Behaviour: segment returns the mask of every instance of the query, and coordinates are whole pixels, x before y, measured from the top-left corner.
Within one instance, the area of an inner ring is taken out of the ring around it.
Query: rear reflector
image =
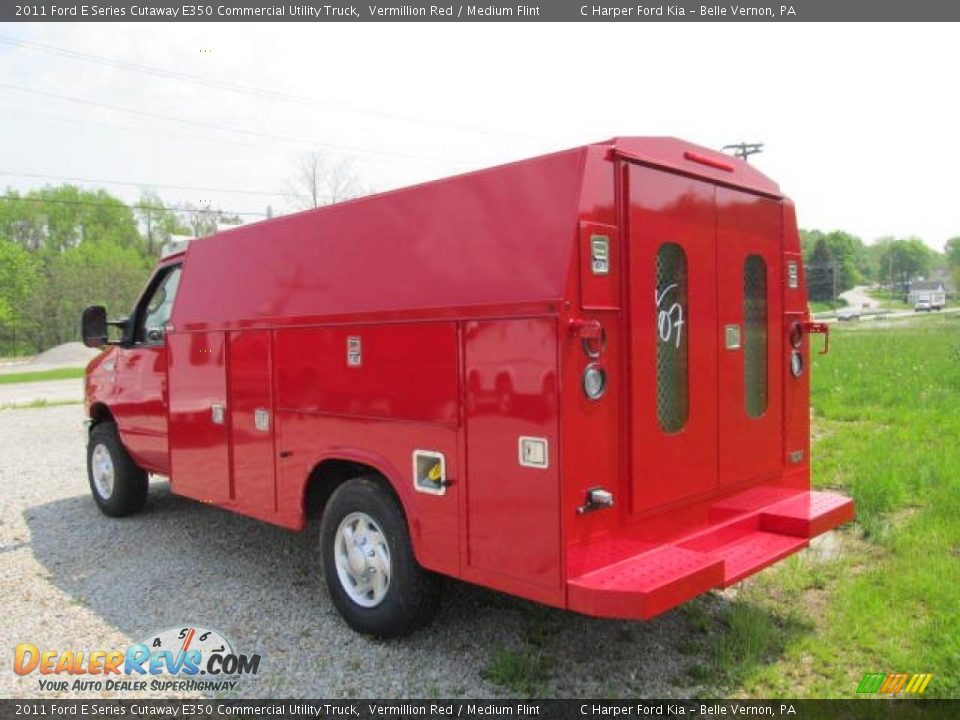
[[[684,151],[684,159],[728,172],[734,172],[734,166],[726,162],[693,152],[689,151]]]

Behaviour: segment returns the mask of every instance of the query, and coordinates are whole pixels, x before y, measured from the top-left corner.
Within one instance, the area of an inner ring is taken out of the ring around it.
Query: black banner
[[[0,2],[0,21],[57,22],[111,21],[136,22],[254,22],[259,21],[302,22],[424,22],[539,22],[671,22],[707,21],[738,22],[882,21],[887,22],[960,20],[960,3],[938,0],[782,0],[772,2],[741,0],[737,2],[588,2],[584,0],[546,0],[542,2],[511,2],[484,0],[475,3],[372,0],[365,2],[287,3],[268,0],[236,0],[193,4],[168,0],[39,0],[35,2]]]
[[[960,700],[921,700],[905,699],[740,701],[722,700],[683,701],[657,700],[374,700],[287,700],[223,701],[195,699],[183,700],[0,700],[0,718],[13,718],[96,717],[161,718],[288,718],[292,719],[375,718],[438,720],[454,718],[545,718],[551,720],[594,718],[786,718],[800,720],[860,720],[914,718],[925,720],[952,720],[960,715]]]

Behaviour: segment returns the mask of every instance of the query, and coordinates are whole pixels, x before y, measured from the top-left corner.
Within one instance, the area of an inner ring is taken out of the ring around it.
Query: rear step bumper
[[[765,498],[773,501],[757,507],[757,494],[749,492],[715,505],[710,512],[713,525],[667,544],[655,546],[568,580],[568,606],[571,610],[602,617],[648,619],[713,588],[728,586],[807,546],[811,538],[852,519],[854,515],[853,500],[836,494],[820,492],[803,492],[787,497]],[[604,548],[598,547],[589,551],[604,552]]]

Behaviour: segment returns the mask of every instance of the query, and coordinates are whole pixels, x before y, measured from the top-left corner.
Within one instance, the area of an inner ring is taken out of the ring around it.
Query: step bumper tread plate
[[[665,546],[576,577],[568,583],[568,603],[571,609],[590,615],[604,617],[649,619],[688,599],[721,585],[724,577],[723,563],[722,559],[674,546]]]
[[[854,504],[851,498],[828,492],[813,491],[803,493],[764,508],[760,514],[760,526],[764,531],[805,538],[812,538],[854,518]]]
[[[748,534],[731,543],[710,552],[711,556],[721,558],[724,564],[724,572],[723,587],[729,586],[808,546],[808,539],[760,531],[756,531]]]
[[[568,582],[568,605],[570,609],[592,615],[606,617],[648,619],[711,589],[729,586],[806,547],[811,538],[852,519],[855,510],[849,498],[826,492],[802,492],[704,530],[692,537],[650,549],[575,577]]]

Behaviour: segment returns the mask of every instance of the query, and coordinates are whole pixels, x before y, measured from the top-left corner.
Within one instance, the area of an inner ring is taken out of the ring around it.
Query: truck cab
[[[121,339],[92,361],[87,368],[86,378],[87,416],[95,422],[108,418],[119,422],[124,446],[138,466],[151,473],[169,475],[169,457],[167,411],[167,363],[168,349],[165,337],[178,287],[182,264],[182,255],[163,259],[154,271],[141,297],[127,320],[119,323]]]
[[[87,308],[83,323],[86,343],[107,348],[87,369],[88,472],[94,499],[107,515],[131,514],[146,502],[148,473],[170,477],[171,492],[295,530],[319,526],[320,557],[330,599],[356,630],[386,637],[410,632],[429,618],[441,574],[596,616],[647,619],[715,587],[725,587],[802,548],[815,536],[854,517],[850,499],[810,488],[809,373],[811,337],[828,329],[809,320],[794,206],[771,180],[740,160],[672,138],[617,138],[558,153],[246,226],[194,241],[184,252],[162,259],[129,319],[108,322],[104,308]]]

